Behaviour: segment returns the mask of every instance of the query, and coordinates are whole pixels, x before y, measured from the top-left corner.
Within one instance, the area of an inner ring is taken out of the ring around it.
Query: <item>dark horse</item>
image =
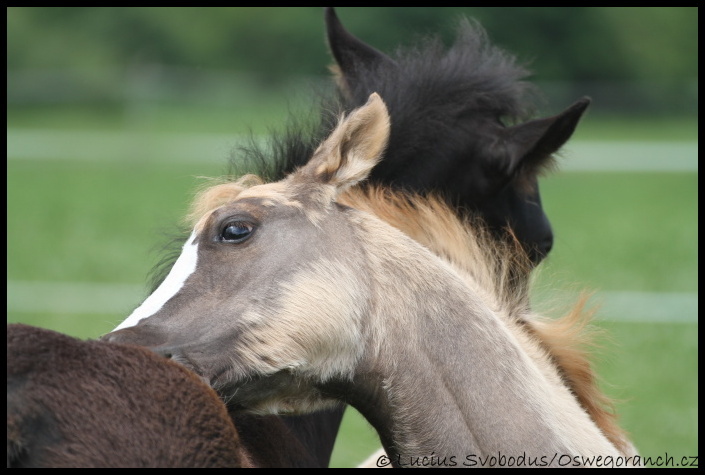
[[[329,134],[342,110],[346,113],[365,104],[371,92],[378,93],[387,105],[392,123],[388,148],[369,178],[370,183],[384,185],[413,192],[440,192],[450,204],[463,214],[481,218],[498,238],[510,237],[520,242],[534,263],[540,262],[553,247],[553,234],[549,221],[542,208],[538,184],[539,175],[553,166],[554,156],[572,135],[590,100],[583,97],[558,115],[528,120],[536,107],[532,101],[538,97],[537,88],[524,80],[530,74],[514,57],[490,44],[484,30],[476,23],[463,19],[459,24],[455,43],[447,51],[439,37],[428,38],[414,47],[398,50],[391,57],[366,44],[345,30],[333,8],[326,8],[325,15],[328,44],[336,63],[333,68],[338,86],[337,105],[325,104],[322,110],[335,112],[324,120],[319,133],[306,142],[299,141],[307,134],[287,134],[282,142],[272,147],[277,159],[275,173],[265,175],[261,169],[247,170],[276,181],[306,163],[316,145]],[[271,160],[271,153],[263,161]]]
[[[305,467],[320,466],[316,456],[310,453],[302,436],[309,429],[317,431],[318,437],[327,440],[335,437],[335,432],[326,437],[319,433],[327,427],[325,421],[320,421],[317,427],[308,427],[318,418],[310,418],[298,424],[298,434],[291,433],[280,417],[236,416],[235,422],[216,392],[191,371],[142,347],[99,341],[83,341],[49,330],[21,324],[8,324],[7,329],[7,467]]]

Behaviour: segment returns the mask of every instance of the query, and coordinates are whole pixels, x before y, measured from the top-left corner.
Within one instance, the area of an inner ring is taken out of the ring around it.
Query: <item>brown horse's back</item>
[[[82,341],[56,332],[20,324],[9,324],[7,331],[7,467],[238,467],[251,465],[240,443],[237,431],[224,406],[213,390],[191,372],[142,348],[99,341]]]

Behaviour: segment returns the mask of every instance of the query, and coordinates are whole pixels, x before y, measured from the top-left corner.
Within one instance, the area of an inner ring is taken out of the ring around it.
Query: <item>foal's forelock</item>
[[[266,207],[271,207],[279,205],[292,206],[303,210],[302,204],[293,198],[291,190],[282,183],[265,183],[257,176],[249,174],[235,181],[218,184],[207,188],[199,192],[194,199],[186,219],[196,232],[200,232],[204,227],[206,219],[211,215],[213,211],[238,199],[249,198],[258,199],[261,206]]]
[[[198,192],[191,205],[190,210],[185,220],[190,227],[196,227],[202,220],[206,216],[215,209],[237,198],[248,187],[257,185],[263,183],[261,179],[254,175],[248,174],[235,181],[222,183],[210,186]]]

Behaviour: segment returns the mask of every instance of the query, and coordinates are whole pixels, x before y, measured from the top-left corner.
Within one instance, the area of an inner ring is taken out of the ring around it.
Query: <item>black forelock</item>
[[[394,68],[385,63],[378,65],[360,65],[372,69],[356,73],[356,83],[349,84],[354,103],[349,107],[357,107],[361,101],[365,101],[371,92],[378,92],[383,97],[392,117],[412,115],[414,110],[429,114],[438,114],[447,117],[456,117],[472,113],[505,121],[509,124],[528,119],[534,112],[533,99],[539,98],[534,85],[524,80],[530,75],[529,70],[518,62],[514,56],[491,44],[485,31],[480,24],[473,20],[462,18],[458,22],[455,42],[447,49],[439,36],[425,36],[409,47],[400,47],[390,55],[396,64]]]

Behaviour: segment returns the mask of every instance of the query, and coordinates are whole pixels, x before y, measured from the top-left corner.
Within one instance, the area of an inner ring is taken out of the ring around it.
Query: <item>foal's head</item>
[[[256,412],[293,411],[322,406],[319,395],[304,384],[309,375],[319,381],[350,374],[361,349],[360,320],[369,304],[367,300],[364,253],[348,216],[356,211],[336,203],[336,195],[365,178],[386,146],[390,121],[383,101],[373,93],[367,104],[345,117],[304,166],[280,182],[251,185],[251,178],[207,189],[195,202],[193,231],[173,269],[159,288],[115,330],[103,338],[147,346],[191,368],[240,405]]]
[[[460,23],[456,42],[447,50],[439,38],[428,38],[416,47],[401,49],[389,56],[356,38],[343,27],[332,8],[326,8],[326,22],[328,43],[336,63],[335,70],[343,101],[349,110],[363,104],[371,92],[378,92],[388,107],[392,122],[388,148],[378,166],[370,173],[370,181],[418,192],[441,191],[451,203],[466,213],[481,217],[498,238],[506,237],[508,228],[525,248],[534,263],[543,259],[553,246],[553,233],[549,221],[542,208],[537,177],[552,166],[553,156],[572,135],[590,100],[584,97],[559,114],[550,117],[527,120],[532,111],[529,96],[535,89],[523,79],[530,73],[515,62],[515,58],[491,44],[480,26],[467,21]]]

